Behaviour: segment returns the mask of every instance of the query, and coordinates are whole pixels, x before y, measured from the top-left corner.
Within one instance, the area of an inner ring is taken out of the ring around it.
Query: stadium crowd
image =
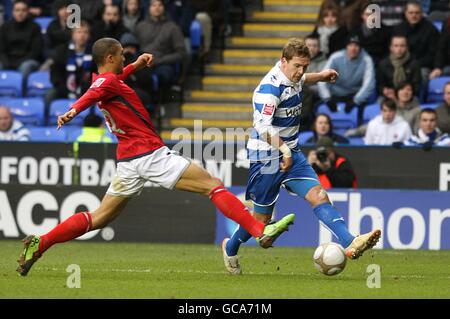
[[[328,68],[336,69],[340,75],[335,84],[320,83],[303,90],[302,128],[306,143],[315,143],[320,136],[328,136],[336,144],[420,145],[430,142],[442,145],[450,145],[446,137],[450,132],[450,2],[437,0],[413,1],[324,0],[320,8],[315,30],[304,40],[311,53],[311,64],[308,71],[315,72]],[[233,0],[122,0],[77,0],[31,1],[1,1],[0,28],[0,103],[3,118],[10,117],[9,125],[0,125],[0,140],[33,139],[33,130],[24,134],[16,134],[21,124],[10,110],[21,105],[13,98],[25,96],[40,105],[41,114],[27,124],[42,126],[55,124],[57,115],[67,104],[55,103],[61,99],[76,99],[89,88],[91,74],[96,71],[92,60],[91,47],[94,41],[103,37],[112,37],[120,41],[124,47],[125,65],[131,63],[142,52],[151,52],[154,57],[154,67],[137,72],[126,81],[137,93],[151,113],[160,101],[165,90],[173,85],[182,85],[191,57],[190,28],[194,19],[200,23],[203,37],[202,54],[210,53],[213,36],[231,34],[228,12]],[[78,28],[70,28],[70,13],[67,9],[74,2],[81,7],[81,22]],[[377,3],[381,8],[381,22],[378,26],[370,3]],[[422,117],[434,117],[435,127],[425,129]],[[392,14],[392,2],[403,9]],[[19,71],[19,75],[7,73],[11,70]]]

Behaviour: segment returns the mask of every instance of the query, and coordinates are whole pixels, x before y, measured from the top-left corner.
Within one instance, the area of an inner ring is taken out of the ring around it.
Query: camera
[[[318,147],[316,151],[316,156],[318,160],[322,163],[326,162],[328,158],[328,151],[327,151],[326,147]]]

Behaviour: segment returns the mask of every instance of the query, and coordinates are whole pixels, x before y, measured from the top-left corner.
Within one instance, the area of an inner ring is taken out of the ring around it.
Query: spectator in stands
[[[373,93],[375,88],[375,76],[373,63],[371,58],[360,46],[360,41],[357,35],[349,36],[346,49],[337,52],[331,55],[323,69],[334,69],[340,74],[335,84],[330,85],[324,82],[319,82],[318,86],[321,99],[326,103],[331,111],[335,112],[337,109],[337,102],[345,102],[345,112],[350,112],[355,107],[359,108],[358,118],[361,123],[363,109]]]
[[[381,105],[381,114],[377,116],[369,122],[364,140],[366,145],[392,145],[396,142],[404,142],[410,138],[411,134],[411,129],[408,123],[401,117],[397,115],[397,109],[395,101],[390,99],[385,99]]]
[[[111,137],[107,135],[107,131],[104,124],[103,118],[99,116],[94,113],[91,113],[85,117],[81,134],[77,137],[76,142],[95,143],[112,143]]]
[[[71,35],[72,31],[67,25],[67,20],[70,14],[67,9],[71,2],[70,0],[57,0],[54,4],[54,9],[56,18],[50,23],[47,29],[48,40],[48,44],[49,48],[54,48],[58,46],[63,44],[67,44],[71,39]]]
[[[448,22],[443,30],[442,34],[440,38],[434,61],[434,68],[430,74],[429,78],[430,80],[436,77],[445,76],[450,76],[450,18]]]
[[[164,13],[164,3],[160,0],[152,0],[149,7],[149,17],[145,20],[139,23],[136,28],[136,36],[139,42],[142,52],[151,52],[153,56],[153,71],[158,77],[160,83],[160,87],[166,88],[175,82],[177,73],[177,64],[182,62],[186,52],[183,35],[179,27],[173,22],[167,19]]]
[[[144,68],[134,72],[125,80],[126,84],[133,88],[140,98],[144,105],[148,111],[154,111],[151,109],[151,105],[156,102],[156,94],[158,93],[153,91],[152,80],[152,71],[148,68]],[[124,58],[125,56],[124,66],[134,62],[141,53],[139,49],[139,44],[136,38],[131,34],[126,34],[121,38],[121,43],[124,50]]]
[[[136,27],[138,23],[144,19],[144,14],[141,9],[141,7],[140,0],[124,0],[122,3],[122,11],[123,13],[122,18],[123,24],[127,29],[133,33],[135,32]]]
[[[406,37],[403,35],[395,35],[391,38],[390,51],[390,55],[381,61],[378,66],[377,73],[377,81],[378,93],[385,98],[396,99],[395,90],[401,84],[406,81],[412,84],[414,92],[419,92],[420,78],[420,71],[418,63],[411,55],[409,51]]]
[[[333,142],[329,137],[323,136],[318,141],[315,150],[311,150],[308,155],[308,161],[312,166],[319,178],[320,183],[324,189],[337,188],[356,188],[357,186],[356,176],[349,160],[343,156],[335,152]]]
[[[405,83],[400,84],[396,90],[396,97],[397,115],[401,116],[410,126],[413,133],[417,131],[419,127],[419,123],[420,105],[418,98],[414,96],[414,90],[412,84],[408,82],[403,82]]]
[[[319,35],[315,34],[309,34],[305,39],[305,44],[308,48],[310,55],[310,63],[308,67],[308,72],[314,73],[322,71],[327,61],[325,54],[321,51]],[[309,86],[316,94],[318,90],[316,84]]]
[[[102,20],[94,23],[92,29],[92,38],[93,42],[99,39],[104,37],[108,37],[113,38],[119,41],[124,34],[130,32],[123,24],[121,20],[120,9],[119,5],[114,4],[105,6],[103,11]]]
[[[337,4],[332,1],[330,2],[324,1],[321,6],[319,13],[318,22],[316,27],[313,32],[319,36],[320,40],[320,47],[322,52],[327,56],[329,56],[333,53],[344,48],[345,46],[345,40],[348,36],[348,32],[346,28],[339,26],[340,16],[340,8]]]
[[[437,115],[435,110],[430,108],[426,108],[420,111],[420,127],[418,131],[417,135],[413,135],[410,139],[405,142],[405,145],[413,145],[422,146],[426,150],[430,150],[433,145],[440,146],[450,146],[450,136],[446,133],[442,133],[437,126]]]
[[[0,29],[0,69],[8,69],[19,70],[23,75],[25,80],[30,73],[38,69],[41,61],[43,50],[43,39],[42,41],[40,26],[34,22],[29,16],[29,7],[26,1],[19,0],[13,3],[13,19],[3,24]]]
[[[332,119],[327,114],[321,113],[317,115],[314,123],[313,130],[314,135],[306,141],[306,144],[316,144],[318,140],[324,136],[328,137],[336,144],[348,144],[349,140],[346,138],[333,132]]]
[[[55,54],[53,58],[54,62],[51,67],[50,76],[51,81],[54,87],[47,92],[45,97],[47,109],[53,99],[60,98],[67,98],[74,99],[80,97],[89,87],[91,83],[91,78],[92,72],[96,72],[96,68],[92,60],[90,37],[90,28],[87,21],[82,20],[79,28],[72,29],[72,41],[65,45],[61,45],[55,50]]]
[[[350,31],[355,29],[359,27],[362,22],[361,16],[369,4],[369,0],[348,0],[339,2],[343,3],[341,17],[341,25],[346,27],[346,29]]]
[[[362,22],[358,27],[354,29],[351,33],[359,36],[361,43],[361,47],[371,56],[376,66],[388,53],[389,40],[390,36],[390,31],[388,27],[381,25],[381,27],[379,28],[372,27],[370,24],[369,19],[371,19],[372,11],[367,6],[363,11],[361,16]]]
[[[437,124],[440,130],[446,133],[450,134],[450,82],[447,82],[444,87],[444,101],[441,105],[436,108],[437,118]]]
[[[45,16],[49,16],[51,15],[53,0],[27,0],[27,1],[29,5],[29,10],[30,14],[34,17]]]
[[[101,20],[104,10],[104,1],[102,0],[75,0],[74,3],[78,4],[81,8],[81,18],[82,20],[86,20],[92,25],[96,22]]]
[[[207,54],[210,52],[212,40],[213,26],[217,26],[219,31],[223,23],[222,1],[212,0],[191,0],[190,3],[196,13],[195,15],[195,19],[198,20],[202,28],[203,38],[203,54]]]
[[[405,21],[394,28],[393,34],[401,34],[407,37],[410,50],[414,58],[416,58],[421,69],[421,77],[424,82],[428,79],[430,71],[433,66],[433,61],[436,51],[439,38],[439,33],[431,22],[424,18],[421,4],[415,0],[409,0],[406,6],[405,13]]]
[[[30,133],[29,133],[28,129],[26,129],[22,123],[14,119],[9,108],[5,106],[0,106],[0,141],[28,141]]]

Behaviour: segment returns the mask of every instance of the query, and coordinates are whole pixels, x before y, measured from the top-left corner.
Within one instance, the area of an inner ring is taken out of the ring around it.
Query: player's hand
[[[57,125],[58,125],[57,127],[58,131],[62,126],[68,122],[70,122],[76,115],[77,114],[75,109],[70,109],[69,111],[64,114],[60,116],[58,116]]]
[[[153,55],[148,53],[142,53],[135,62],[135,67],[136,69],[140,69],[145,67],[149,67],[152,65],[153,59]]]
[[[324,70],[321,72],[322,76],[322,81],[326,82],[335,83],[339,75],[337,71],[333,69],[326,69],[328,70]]]
[[[289,171],[292,166],[293,162],[292,157],[289,157],[283,156],[282,160],[280,164],[280,168],[281,172],[285,172]]]

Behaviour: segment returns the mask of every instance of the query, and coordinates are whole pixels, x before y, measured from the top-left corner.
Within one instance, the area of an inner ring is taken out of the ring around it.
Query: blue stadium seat
[[[439,103],[424,103],[420,104],[421,109],[429,108],[434,109],[436,109],[439,105]]]
[[[82,127],[80,126],[72,126],[70,130],[68,130],[67,135],[67,140],[68,142],[72,142],[76,141],[77,138],[81,135],[82,131]]]
[[[352,109],[352,111],[348,114],[344,112],[345,103],[338,103],[338,108],[337,112],[331,112],[326,104],[319,105],[317,113],[323,113],[328,114],[331,118],[333,122],[333,127],[340,129],[349,128],[353,128],[357,126],[357,113],[358,111],[356,107]]]
[[[305,132],[300,132],[298,138],[300,139],[298,139],[300,146],[306,144],[306,141],[313,136],[313,132],[311,131],[303,131]]]
[[[201,46],[202,32],[201,25],[199,21],[197,20],[193,20],[190,27],[190,33],[191,47],[193,52],[198,52]]]
[[[68,111],[70,107],[75,101],[76,100],[68,99],[55,99],[50,105],[48,123],[50,125],[56,125],[58,116],[62,115],[63,114]],[[76,116],[73,120],[67,123],[67,125],[82,125],[83,123],[83,115],[82,117],[80,113],[80,116]]]
[[[17,71],[6,70],[2,70],[0,73],[0,95],[5,95],[9,96],[22,97],[22,86],[23,78],[21,73]]]
[[[362,137],[349,137],[348,140],[349,138],[350,145],[358,146],[365,145],[365,143]]]
[[[43,96],[47,90],[52,88],[53,86],[50,80],[50,73],[48,72],[42,72],[38,71],[40,72],[34,72],[29,75],[27,82],[27,96]]]
[[[25,124],[30,125],[44,125],[45,119],[45,109],[44,102],[42,98],[11,98],[5,101],[5,105],[9,107],[11,111],[15,118]]]
[[[51,22],[51,21],[55,19],[55,18],[50,16],[48,17],[36,17],[34,20],[34,22],[38,24],[40,26],[42,35],[43,34],[46,34],[47,30],[48,27]]]
[[[369,122],[369,121],[375,117],[380,114],[380,104],[376,103],[375,104],[371,104],[366,106],[364,110],[363,121],[365,123]]]
[[[56,127],[29,127],[30,135],[30,139],[31,141],[42,142],[66,142],[67,137],[65,132],[61,130],[62,131],[58,131],[57,132]]]
[[[442,102],[443,100],[443,92],[445,83],[449,82],[450,80],[450,76],[445,76],[447,77],[439,77],[435,78],[430,81],[429,80],[428,90],[428,94],[427,103],[438,102]]]

